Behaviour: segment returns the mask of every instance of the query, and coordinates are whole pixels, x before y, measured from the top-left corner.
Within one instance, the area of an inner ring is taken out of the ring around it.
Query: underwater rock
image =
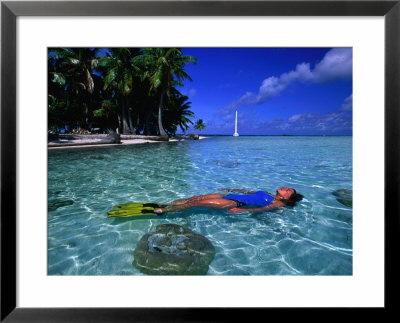
[[[352,190],[344,189],[337,189],[339,190],[335,190],[332,194],[336,197],[337,197],[337,201],[346,206],[352,208]]]
[[[352,190],[346,189],[337,189],[339,190],[335,190],[332,194],[337,197],[345,199],[352,199]]]
[[[352,200],[338,199],[337,200],[337,201],[344,205],[348,207],[351,207],[352,209]]]
[[[54,211],[59,208],[65,206],[71,205],[75,203],[74,202],[73,200],[56,200],[54,201],[49,201],[48,204],[48,211]]]
[[[144,235],[139,242],[134,252],[134,258],[133,265],[142,272],[151,275],[205,275],[208,270],[209,264],[215,256],[215,249],[209,240],[185,227],[174,224],[163,224],[157,226],[155,231]]]

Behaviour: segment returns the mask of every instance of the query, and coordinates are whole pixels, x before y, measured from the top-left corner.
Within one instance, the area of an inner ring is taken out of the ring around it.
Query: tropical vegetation
[[[123,134],[136,134],[165,136],[173,136],[180,128],[184,133],[193,122],[194,114],[191,110],[191,103],[188,97],[179,91],[185,79],[191,80],[190,76],[185,72],[185,65],[190,64],[197,64],[197,58],[190,56],[184,56],[181,49],[176,48],[50,48],[48,52],[48,129],[56,132],[61,130],[84,129],[91,131],[105,132],[109,130],[116,130]]]
[[[206,126],[203,120],[201,119],[199,119],[194,126],[194,129],[201,131],[202,129],[206,128]]]

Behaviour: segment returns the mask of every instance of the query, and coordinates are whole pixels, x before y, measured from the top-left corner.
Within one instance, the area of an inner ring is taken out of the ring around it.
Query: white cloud
[[[238,133],[267,134],[273,134],[277,135],[288,134],[352,134],[352,115],[351,110],[352,94],[343,100],[342,106],[333,111],[329,112],[325,114],[308,112],[295,114],[287,118],[277,118],[270,120],[263,120],[257,112],[257,108],[242,110],[238,115]],[[225,115],[222,115],[218,118],[211,119],[206,122],[207,126],[207,130],[211,133],[222,133],[229,134],[234,132],[234,119],[235,115],[233,112]]]
[[[341,132],[351,132],[352,128],[352,115],[343,111],[335,111],[327,114],[313,114],[307,113],[295,115],[286,120],[279,118],[271,120],[259,122],[255,130],[259,132],[263,130],[267,133],[272,134],[282,134],[282,131],[292,134],[302,133],[305,134],[323,134],[326,132],[330,133]]]
[[[294,115],[287,120],[290,122],[294,122],[298,121],[301,117],[301,115],[299,114],[295,114],[297,115]]]
[[[337,79],[350,79],[352,76],[352,48],[334,48],[328,52],[320,62],[316,64],[314,69],[312,70],[309,63],[302,63],[297,65],[296,69],[282,74],[278,77],[272,76],[264,79],[257,93],[247,92],[234,103],[224,108],[224,110],[229,112],[234,110],[243,106],[253,106],[261,104],[278,95],[294,82],[312,82],[317,83],[328,82]]]
[[[290,130],[297,131],[301,130],[305,130],[324,131],[328,129],[332,131],[345,130],[352,130],[352,114],[348,112],[352,110],[352,94],[347,97],[341,107],[336,110],[326,114],[313,114],[309,113],[299,114],[292,115],[287,121],[287,123],[283,123],[279,126],[282,128],[282,124],[287,129],[290,124]]]
[[[315,82],[324,82],[336,79],[347,79],[352,77],[352,48],[334,48],[327,53],[324,57],[322,61],[316,64],[315,68],[313,72],[313,77]]]
[[[353,106],[352,94],[346,98],[340,109],[342,111],[351,111]]]

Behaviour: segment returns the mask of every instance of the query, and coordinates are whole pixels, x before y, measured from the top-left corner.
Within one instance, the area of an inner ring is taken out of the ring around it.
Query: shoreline
[[[156,143],[165,142],[163,143],[172,142],[178,142],[182,141],[193,140],[194,139],[185,138],[173,137],[166,141],[153,140],[142,138],[129,139],[131,138],[123,139],[122,137],[120,143],[102,143],[101,140],[102,139],[94,138],[66,139],[65,141],[60,144],[54,141],[48,140],[48,149],[80,148],[95,147],[115,146],[132,145],[139,144]],[[199,136],[199,140],[205,139],[208,137],[203,136]]]

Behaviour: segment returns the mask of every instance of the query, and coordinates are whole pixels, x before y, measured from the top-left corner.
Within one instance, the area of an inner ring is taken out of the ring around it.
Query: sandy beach
[[[48,144],[48,149],[76,148],[93,147],[110,146],[125,145],[129,145],[150,143],[154,143],[167,142],[158,140],[150,139],[146,136],[141,136],[144,138],[129,138],[132,136],[121,136],[121,143],[103,143],[105,136],[98,135],[96,136],[88,135],[72,136],[69,138],[64,138],[68,136],[66,135],[61,138],[54,140],[49,139]],[[168,142],[173,142],[189,140],[194,140],[186,137],[171,137]],[[203,136],[199,136],[199,141],[208,137]],[[140,137],[139,135],[134,137]]]

